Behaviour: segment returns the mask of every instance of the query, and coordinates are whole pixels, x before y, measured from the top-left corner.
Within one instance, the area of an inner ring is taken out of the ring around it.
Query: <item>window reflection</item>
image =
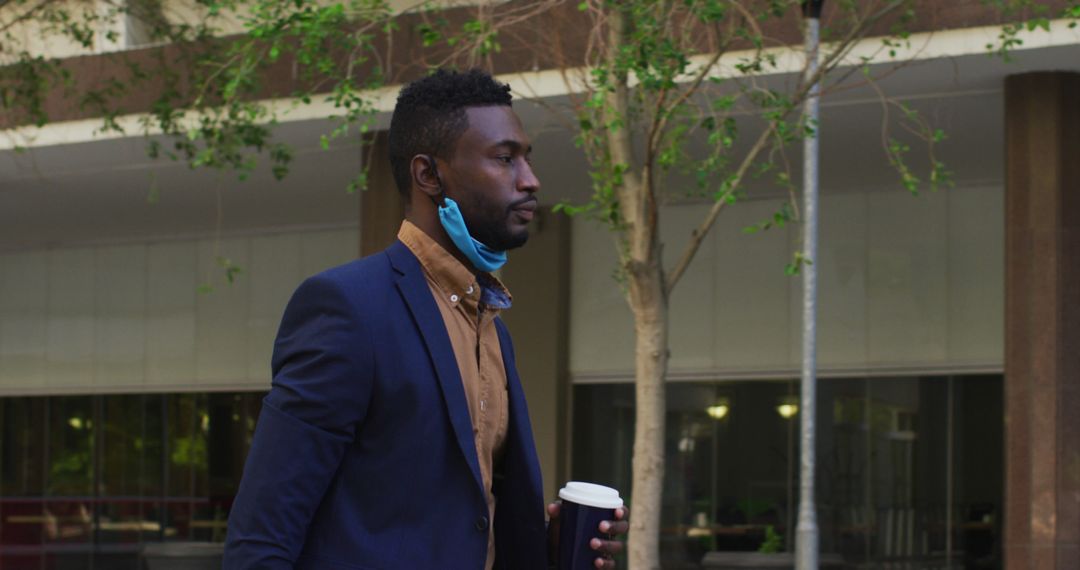
[[[43,500],[46,458],[43,431],[46,421],[46,399],[38,397],[0,399],[0,481],[0,542],[4,553],[0,563],[1,568],[38,568],[41,546],[44,540],[45,513]]]
[[[839,554],[849,565],[871,568],[894,562],[910,568],[939,567],[947,563],[957,567],[995,567],[1001,565],[1000,524],[1003,463],[1002,376],[824,379],[818,381],[816,494],[822,553]],[[793,550],[798,501],[799,411],[797,403],[798,383],[792,380],[771,382],[673,383],[668,386],[666,469],[662,516],[662,553],[664,568],[694,567],[708,551]],[[633,386],[628,384],[575,386],[573,478],[613,485],[632,497],[630,482],[633,429]]]
[[[64,396],[48,398],[46,421],[44,427],[46,450],[45,494],[40,520],[28,519],[13,521],[39,525],[42,531],[44,548],[50,560],[59,565],[77,567],[89,564],[95,528],[95,505],[93,500],[96,478],[94,459],[96,427],[101,427],[95,416],[92,396]]]
[[[239,480],[264,393],[154,394],[0,398],[0,568],[138,568],[140,544],[150,541],[171,540],[223,541],[228,509]]]
[[[99,505],[98,543],[135,543],[159,539],[161,532],[161,431],[161,408],[163,395],[121,395],[102,398],[104,432],[101,436],[103,447],[101,455],[101,489]]]

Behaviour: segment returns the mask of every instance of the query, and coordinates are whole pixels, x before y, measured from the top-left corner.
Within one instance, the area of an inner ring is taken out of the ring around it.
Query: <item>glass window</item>
[[[0,398],[0,568],[83,568],[138,569],[141,544],[147,541],[174,540],[224,541],[227,516],[242,470],[264,394],[245,392],[205,394],[146,394]]]
[[[167,492],[166,505],[166,525],[163,536],[167,540],[193,540],[197,527],[192,526],[195,510],[206,502],[207,458],[207,437],[209,425],[205,394],[179,394],[167,396],[166,486]]]
[[[92,554],[90,546],[94,542],[95,520],[95,435],[94,398],[90,396],[62,396],[49,398],[45,425],[47,466],[45,481],[44,518],[42,522],[47,558],[51,564],[73,568],[90,568]]]
[[[46,450],[43,427],[45,423],[47,400],[41,397],[0,398],[0,544],[4,545],[0,560],[0,568],[38,568],[42,544],[44,540],[45,507],[43,497]]]
[[[954,414],[952,431],[953,489],[951,523],[957,532],[951,548],[955,552],[962,552],[965,566],[972,567],[1000,566],[1002,559],[1002,526],[1004,483],[1004,388],[1001,376],[955,377],[951,390]]]
[[[824,379],[818,381],[816,501],[822,552],[839,555],[849,563],[873,567],[892,560],[915,565],[956,563],[1000,565],[1000,523],[1003,463],[1002,376]],[[709,551],[794,550],[794,533],[799,497],[799,420],[798,381],[669,383],[661,544],[664,568],[692,567]],[[632,501],[631,466],[633,431],[633,385],[626,384],[575,386],[572,477],[616,486]]]
[[[207,400],[207,478],[208,491],[206,496],[208,500],[197,508],[192,525],[196,528],[195,537],[200,540],[219,542],[224,540],[227,523],[227,515],[240,480],[261,404],[262,394],[209,394]]]
[[[33,497],[42,495],[45,448],[41,439],[42,427],[45,422],[45,411],[46,399],[41,397],[0,398],[0,495],[6,498],[17,497]]]
[[[146,540],[157,540],[161,534],[160,508],[161,476],[161,395],[117,395],[102,397],[102,435],[101,472],[98,542],[135,545]]]

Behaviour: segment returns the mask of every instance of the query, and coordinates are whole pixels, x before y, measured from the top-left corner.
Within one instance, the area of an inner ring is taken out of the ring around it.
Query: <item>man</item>
[[[511,296],[491,273],[506,260],[506,250],[525,244],[540,185],[529,163],[531,145],[510,105],[509,87],[476,70],[465,73],[441,71],[406,86],[400,93],[389,131],[390,160],[395,181],[408,203],[398,242],[379,254],[329,270],[304,281],[288,303],[274,348],[272,389],[266,398],[229,523],[224,568],[529,570],[547,568],[550,543],[545,529],[540,472],[510,338],[497,313],[510,306]],[[615,567],[610,557],[622,543],[594,540],[599,568]],[[616,521],[601,522],[601,531],[619,534],[626,532],[625,511],[619,510]],[[558,517],[558,504],[548,505],[549,516]]]

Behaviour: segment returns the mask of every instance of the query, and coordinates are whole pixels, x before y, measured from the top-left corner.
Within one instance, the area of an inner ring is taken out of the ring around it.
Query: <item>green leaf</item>
[[[347,193],[352,194],[358,190],[365,191],[368,189],[368,177],[366,171],[360,171],[350,182],[346,189]]]
[[[1048,32],[1050,31],[1050,19],[1043,17],[1038,18],[1033,18],[1027,22],[1027,27],[1028,31],[1033,31],[1036,29],[1042,29]]]

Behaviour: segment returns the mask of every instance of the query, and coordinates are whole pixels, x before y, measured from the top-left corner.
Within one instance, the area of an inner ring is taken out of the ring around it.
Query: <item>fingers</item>
[[[561,500],[557,500],[548,504],[546,508],[549,518],[558,518],[559,514],[561,510]]]
[[[629,529],[629,522],[624,520],[622,521],[603,521],[599,523],[599,532],[614,535],[622,535],[627,533]]]
[[[601,569],[613,569],[617,567],[613,557],[621,552],[625,546],[624,542],[613,540],[604,540],[597,537],[590,540],[590,547],[604,556],[595,559],[595,567]],[[615,521],[601,521],[599,525],[599,531],[610,536],[616,536],[626,534],[629,529],[628,519],[630,511],[624,507],[615,508]]]
[[[616,568],[615,562],[612,558],[624,549],[624,543],[617,541],[610,541],[594,538],[590,540],[590,547],[603,555],[602,557],[595,559],[594,565],[598,568],[605,569]]]
[[[595,538],[590,540],[590,548],[597,551],[606,556],[614,556],[621,552],[624,547],[624,543],[620,541],[612,541]]]

